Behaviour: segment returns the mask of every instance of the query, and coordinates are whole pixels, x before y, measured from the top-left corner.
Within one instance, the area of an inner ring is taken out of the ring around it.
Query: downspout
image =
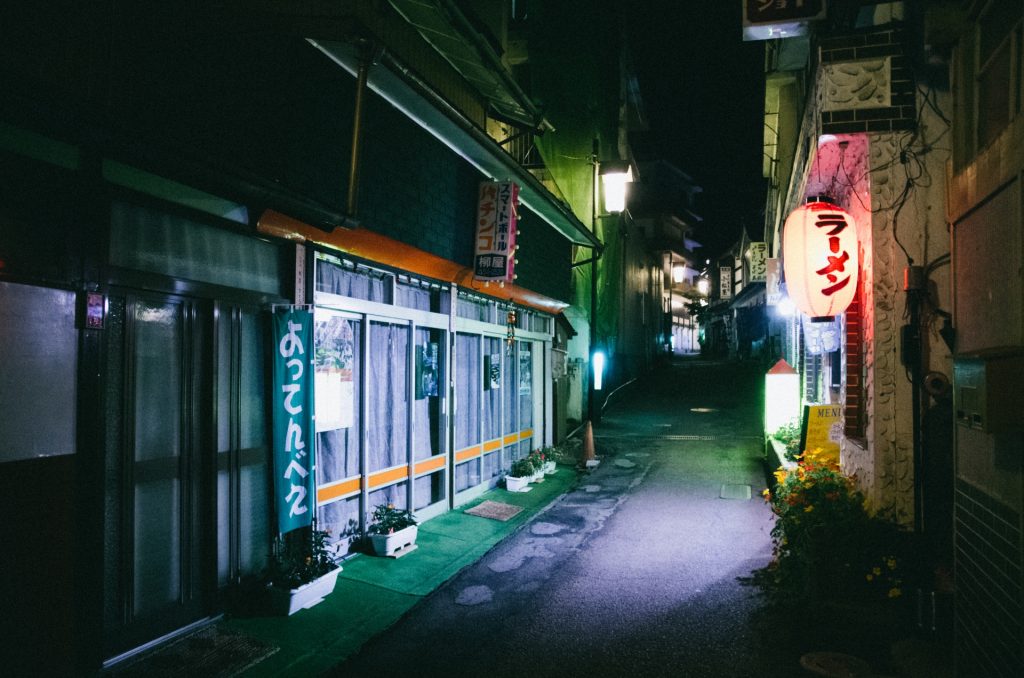
[[[369,68],[373,60],[373,52],[369,44],[365,43],[361,47],[361,52],[357,77],[353,119],[352,144],[346,210],[347,216],[354,218],[357,210],[362,129],[362,114]]]

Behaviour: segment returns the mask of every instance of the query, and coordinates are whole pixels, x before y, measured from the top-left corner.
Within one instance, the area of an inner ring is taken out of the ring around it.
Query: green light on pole
[[[602,390],[603,384],[603,373],[605,365],[605,354],[601,351],[595,351],[592,358],[593,372],[593,378],[594,390]]]

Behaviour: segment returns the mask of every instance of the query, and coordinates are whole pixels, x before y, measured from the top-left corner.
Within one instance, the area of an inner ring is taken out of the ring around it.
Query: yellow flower
[[[881,575],[881,568],[877,567],[873,567],[872,571],[874,575],[879,576]]]
[[[891,557],[885,562],[890,570],[894,570],[896,568],[897,562],[895,558]]]
[[[888,598],[895,598],[901,596],[901,589],[893,587],[889,590],[887,594]]]
[[[807,513],[808,513],[814,510],[814,506],[813,505],[809,505],[804,508],[804,512]]]
[[[869,573],[869,574],[866,575],[866,580],[869,582],[873,581],[873,575]]]
[[[788,475],[788,471],[780,468],[773,473],[778,483],[784,483]]]

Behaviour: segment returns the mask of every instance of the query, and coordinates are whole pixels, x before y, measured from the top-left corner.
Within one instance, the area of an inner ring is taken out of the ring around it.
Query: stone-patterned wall
[[[872,312],[873,360],[870,367],[872,378],[869,417],[872,422],[870,443],[873,453],[876,481],[870,496],[875,509],[893,513],[903,523],[913,519],[913,456],[909,390],[899,386],[907,386],[904,367],[900,364],[897,340],[904,321],[905,294],[902,289],[901,276],[905,263],[893,237],[893,208],[905,184],[904,166],[897,161],[900,153],[900,136],[893,134],[870,135],[870,166],[874,168],[870,174],[872,214],[872,258],[874,268]],[[900,218],[907,232],[917,227],[914,215],[901,211]]]

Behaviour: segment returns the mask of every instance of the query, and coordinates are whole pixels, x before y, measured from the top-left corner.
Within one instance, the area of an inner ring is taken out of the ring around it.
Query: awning
[[[503,287],[493,284],[487,286],[474,280],[472,269],[399,241],[363,228],[348,229],[340,228],[328,233],[323,230],[272,210],[265,210],[257,222],[257,230],[262,234],[298,242],[314,243],[399,270],[440,281],[452,283],[462,288],[555,315],[560,313],[570,304],[540,294],[517,285],[507,284]]]
[[[492,180],[514,180],[520,187],[519,198],[521,202],[574,244],[601,249],[602,244],[593,232],[578,219],[568,206],[561,202],[531,173],[523,167],[496,142],[436,93],[389,53],[385,52],[378,63],[371,66],[367,75],[367,86],[382,97]],[[321,41],[309,39],[310,43],[354,76],[358,73],[360,55],[355,45],[341,41]]]

